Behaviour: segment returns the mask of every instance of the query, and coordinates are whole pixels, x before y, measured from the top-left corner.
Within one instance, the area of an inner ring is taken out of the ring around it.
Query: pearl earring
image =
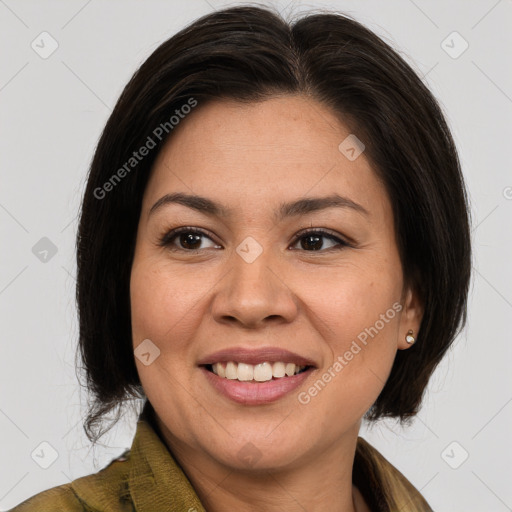
[[[415,338],[413,335],[413,330],[409,330],[405,337],[406,342],[411,345],[415,343]]]

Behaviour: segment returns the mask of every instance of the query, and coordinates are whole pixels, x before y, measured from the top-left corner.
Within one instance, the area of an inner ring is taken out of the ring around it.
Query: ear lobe
[[[406,337],[411,333],[408,331],[412,330],[412,336],[417,339],[418,334],[424,314],[424,306],[419,293],[412,288],[408,288],[406,292],[400,322],[397,347],[400,351],[411,347],[412,343],[407,342]]]

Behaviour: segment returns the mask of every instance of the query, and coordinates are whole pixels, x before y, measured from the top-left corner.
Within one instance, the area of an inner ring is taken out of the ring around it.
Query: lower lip
[[[279,378],[264,382],[243,382],[220,377],[204,367],[199,367],[208,381],[218,392],[236,402],[246,405],[259,405],[273,402],[283,397],[297,388],[309,377],[313,370],[313,367],[301,373],[288,377]]]

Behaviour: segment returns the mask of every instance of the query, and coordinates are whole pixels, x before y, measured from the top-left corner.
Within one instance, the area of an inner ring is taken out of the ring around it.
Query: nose
[[[298,310],[298,302],[282,271],[283,265],[282,258],[266,249],[252,261],[243,257],[235,250],[225,265],[230,268],[220,281],[212,305],[212,315],[217,322],[231,324],[236,323],[245,328],[253,328],[263,327],[270,323],[290,323],[296,317]]]

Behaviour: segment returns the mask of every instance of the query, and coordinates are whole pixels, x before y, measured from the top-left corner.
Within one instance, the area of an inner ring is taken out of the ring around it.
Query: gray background
[[[136,419],[132,413],[102,440],[105,445],[92,451],[80,425],[87,397],[75,378],[75,354],[77,331],[74,295],[76,217],[88,167],[97,139],[122,89],[138,65],[163,41],[199,16],[235,2],[195,1],[30,1],[0,0],[0,156],[1,160],[0,225],[2,256],[0,271],[1,358],[0,363],[0,423],[1,439],[0,510],[6,510],[39,491],[97,471],[132,443]],[[511,51],[512,0],[450,1],[377,1],[273,2],[283,14],[330,6],[355,17],[393,45],[424,79],[441,103],[458,146],[470,196],[473,219],[474,271],[469,308],[469,324],[432,378],[422,410],[410,429],[400,429],[394,421],[383,422],[360,432],[418,487],[436,511],[512,511],[511,471],[512,381],[510,369],[512,346],[508,321],[512,313],[511,231],[512,203],[511,143],[512,93]],[[43,60],[40,53],[51,49],[52,40],[39,34],[46,30],[59,45],[55,52]],[[46,469],[40,467],[51,463],[54,449],[58,458]]]

